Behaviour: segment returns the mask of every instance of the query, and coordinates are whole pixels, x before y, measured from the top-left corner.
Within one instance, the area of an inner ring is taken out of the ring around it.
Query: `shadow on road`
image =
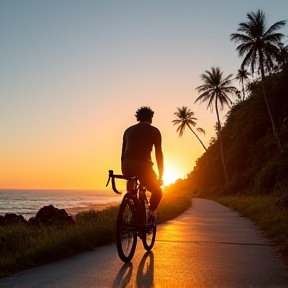
[[[137,286],[135,287],[143,287],[143,288],[147,287],[151,288],[153,284],[154,268],[154,255],[152,251],[150,251],[145,253],[139,265],[137,272],[136,280]],[[133,272],[133,264],[131,263],[125,263],[121,268],[115,278],[113,282],[113,284],[112,288],[125,287],[133,287],[133,276],[132,278]]]
[[[130,263],[125,263],[121,268],[115,278],[113,282],[112,288],[123,287],[128,287],[126,286],[130,284],[133,269],[133,265],[130,261]]]

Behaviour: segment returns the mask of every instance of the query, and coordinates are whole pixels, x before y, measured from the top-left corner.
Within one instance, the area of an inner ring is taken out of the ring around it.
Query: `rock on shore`
[[[74,219],[70,216],[68,214],[64,209],[60,209],[56,208],[52,205],[48,205],[50,206],[45,206],[40,209],[37,213],[36,216],[31,218],[27,221],[22,215],[18,215],[13,213],[9,213],[4,216],[0,216],[0,226],[19,224],[20,223],[35,225],[42,225],[40,224],[48,225],[75,224],[75,223]]]

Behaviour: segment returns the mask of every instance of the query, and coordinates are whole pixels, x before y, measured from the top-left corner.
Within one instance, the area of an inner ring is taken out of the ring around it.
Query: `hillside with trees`
[[[194,168],[184,180],[180,179],[168,188],[172,190],[188,190],[194,197],[205,197],[209,198],[215,196],[262,195],[272,194],[277,196],[282,207],[288,208],[288,56],[288,47],[281,42],[286,36],[277,31],[285,25],[285,21],[279,21],[267,28],[266,23],[265,13],[259,10],[255,13],[247,13],[247,22],[240,22],[237,32],[230,35],[231,40],[238,44],[236,48],[239,56],[244,58],[242,64],[235,79],[241,84],[242,96],[240,91],[235,90],[231,84],[232,74],[225,77],[219,67],[212,67],[211,71],[207,70],[201,76],[204,84],[196,88],[199,94],[195,102],[206,102],[207,107],[215,107],[217,117],[216,130],[216,136],[202,156],[197,160]],[[230,94],[238,95],[238,101],[233,104],[226,116],[225,124],[220,123],[218,108],[231,103]],[[247,81],[250,74],[253,80]]]
[[[244,194],[256,194],[277,192],[279,194],[288,194],[288,66],[287,63],[280,70],[266,77],[266,92],[281,144],[281,148],[279,148],[273,132],[269,115],[263,97],[263,92],[261,80],[257,80],[249,84],[248,98],[233,105],[227,115],[225,124],[222,128],[222,133],[223,151],[228,177],[228,183],[226,184],[225,176],[222,165],[219,144],[219,137],[215,139],[208,149],[197,161],[196,165],[185,181],[191,189],[194,195],[201,196],[217,194],[231,194],[235,195]]]

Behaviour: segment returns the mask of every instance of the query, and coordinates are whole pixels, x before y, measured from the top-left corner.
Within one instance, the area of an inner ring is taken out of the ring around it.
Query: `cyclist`
[[[121,161],[122,173],[126,176],[131,176],[136,175],[141,183],[151,194],[149,210],[150,218],[149,216],[149,221],[156,224],[155,212],[162,198],[162,191],[161,186],[163,183],[162,179],[164,166],[162,147],[162,139],[160,131],[155,127],[151,125],[154,112],[150,107],[142,106],[136,112],[136,118],[139,123],[132,126],[125,130],[123,138]],[[158,179],[153,167],[153,163],[151,160],[151,153],[154,145],[155,155],[159,175]]]

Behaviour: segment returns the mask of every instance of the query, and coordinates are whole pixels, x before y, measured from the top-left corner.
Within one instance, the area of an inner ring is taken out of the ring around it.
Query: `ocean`
[[[90,190],[0,190],[0,215],[3,216],[8,213],[15,213],[18,215],[22,215],[27,220],[35,216],[39,209],[50,204],[59,209],[65,209],[68,214],[72,215],[80,211],[92,209],[96,209],[100,210],[109,206],[119,204],[122,199],[122,195],[117,195],[111,190],[98,190],[94,191]]]

